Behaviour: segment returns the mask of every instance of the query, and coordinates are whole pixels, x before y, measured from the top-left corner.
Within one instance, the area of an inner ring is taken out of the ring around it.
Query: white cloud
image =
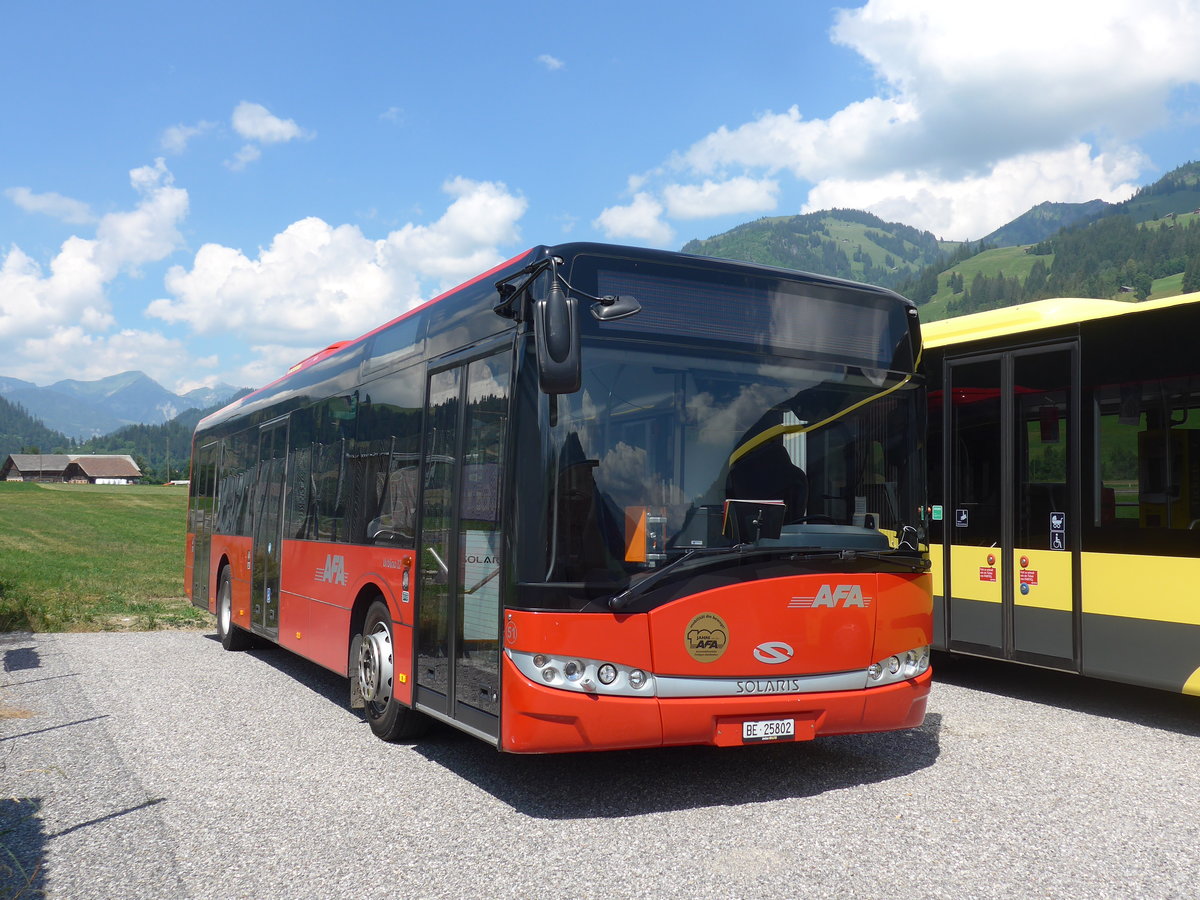
[[[14,204],[28,212],[48,215],[69,224],[91,224],[97,220],[86,203],[65,196],[55,192],[37,194],[27,187],[15,187],[6,190],[5,194]]]
[[[306,349],[299,349],[291,345],[269,344],[260,344],[249,347],[254,356],[251,361],[235,369],[226,376],[222,376],[223,380],[233,384],[259,387],[271,383],[286,373],[290,368],[321,348],[316,346]]]
[[[248,165],[260,159],[262,155],[261,145],[289,142],[295,140],[310,140],[315,137],[315,132],[303,129],[293,119],[282,119],[272,114],[266,107],[259,104],[243,101],[234,109],[231,120],[234,131],[248,142],[230,159],[225,161],[226,167],[235,172],[243,171]]]
[[[130,172],[131,182],[143,199],[133,211],[108,214],[101,218],[97,228],[97,257],[113,274],[122,269],[134,271],[142,264],[163,259],[184,243],[176,224],[186,217],[188,209],[188,195],[186,191],[173,185],[173,177],[160,157],[153,166],[144,166]]]
[[[898,210],[960,238],[986,233],[1039,201],[1120,197],[1148,163],[1133,141],[1166,122],[1169,98],[1178,87],[1200,85],[1200,55],[1189,51],[1200,44],[1200,4],[1175,0],[1013,0],[999,17],[991,7],[952,0],[870,0],[862,7],[838,11],[830,37],[861,55],[874,68],[879,90],[823,118],[808,119],[797,105],[784,112],[766,112],[740,124],[720,127],[670,158],[665,171],[676,184],[664,185],[662,173],[643,180],[634,204],[606,209],[599,222],[614,218],[628,231],[665,233],[670,226],[654,205],[664,206],[666,219],[720,214],[724,207],[714,201],[708,214],[702,201],[709,185],[791,176],[803,190],[811,186],[806,210],[833,204]],[[1063,170],[1065,160],[1077,171]]]
[[[693,219],[732,214],[769,211],[776,207],[779,185],[777,181],[768,179],[755,179],[744,176],[738,176],[723,182],[705,181],[700,185],[669,185],[662,190],[668,216],[679,219]]]
[[[537,61],[551,71],[555,71],[564,68],[565,64],[563,61],[549,54],[542,54],[537,57]]]
[[[876,171],[880,163],[873,160],[890,137],[919,121],[919,113],[911,103],[895,99],[872,98],[850,104],[826,120],[805,120],[796,106],[783,113],[765,113],[755,120],[731,130],[723,126],[699,141],[674,161],[675,165],[706,175],[723,171],[733,166],[764,169],[771,173],[788,170],[801,179],[815,180],[848,169],[855,170],[865,166]]]
[[[518,238],[517,222],[526,210],[526,201],[500,184],[457,178],[443,185],[453,199],[442,218],[429,225],[409,224],[381,239],[369,239],[354,225],[333,226],[314,216],[291,224],[253,258],[234,248],[209,243],[199,249],[190,268],[173,266],[164,280],[170,296],[150,303],[146,314],[171,322],[183,323],[199,334],[234,334],[259,344],[258,354],[270,354],[254,364],[274,377],[301,358],[337,339],[354,338],[437,292],[504,260],[497,247]],[[264,383],[264,377],[241,383]]]
[[[919,112],[919,125],[910,136],[909,153],[920,149],[945,165],[975,166],[1021,152],[1058,147],[1089,133],[1112,135],[1125,141],[1165,121],[1167,95],[1176,86],[1200,81],[1200,55],[1174,49],[1200,45],[1200,6],[1175,0],[1095,0],[1047,3],[1036,0],[1019,0],[1005,5],[1003,17],[985,6],[938,0],[917,5],[898,0],[874,0],[860,9],[840,11],[833,32],[834,40],[854,49],[871,63],[890,94],[907,99]]]
[[[233,157],[225,162],[226,166],[233,171],[242,171],[250,164],[260,159],[262,154],[260,148],[253,144],[246,144]]]
[[[522,197],[511,193],[503,183],[479,182],[459,177],[444,183],[443,190],[455,199],[437,222],[430,226],[408,225],[388,235],[385,241],[387,261],[392,267],[412,272],[422,279],[437,279],[441,288],[449,287],[502,261],[496,245],[514,242],[519,236],[517,223],[527,210],[527,201]]]
[[[187,364],[186,349],[180,341],[165,337],[161,333],[127,329],[108,335],[95,334],[80,326],[58,327],[43,336],[29,338],[22,342],[18,351],[25,361],[21,367],[21,378],[42,384],[49,383],[68,377],[83,380],[94,380],[124,371],[140,370],[162,384],[169,384],[181,377]]]
[[[152,165],[130,171],[131,183],[141,198],[134,210],[107,214],[98,221],[95,238],[71,237],[64,241],[46,273],[38,262],[14,245],[0,264],[0,342],[18,341],[51,333],[58,329],[79,325],[91,331],[107,329],[114,324],[106,291],[107,285],[121,273],[136,274],[140,265],[163,259],[183,243],[176,224],[186,215],[188,202],[187,192],[173,185],[171,176],[161,159]]]
[[[292,140],[312,138],[314,134],[303,129],[292,119],[282,119],[275,116],[265,107],[259,104],[242,101],[234,110],[232,117],[233,128],[242,138],[263,144],[287,142]]]
[[[887,220],[903,222],[951,239],[978,239],[1049,198],[1058,202],[1083,202],[1097,198],[1116,203],[1129,197],[1135,189],[1132,180],[1145,161],[1131,152],[1092,156],[1088,144],[1078,143],[1064,150],[1022,155],[1003,160],[988,171],[972,177],[950,180],[921,172],[893,173],[872,179],[860,180],[829,178],[812,188],[802,213],[832,208],[855,208],[867,210]]]
[[[160,145],[163,150],[178,155],[185,151],[189,142],[194,138],[202,135],[216,128],[216,122],[202,121],[192,125],[180,124],[167,128],[160,139]]]
[[[614,206],[604,209],[592,225],[602,229],[610,239],[634,239],[653,244],[662,245],[671,242],[674,236],[673,230],[663,219],[664,206],[648,192],[639,192],[634,195],[632,202],[623,206]]]

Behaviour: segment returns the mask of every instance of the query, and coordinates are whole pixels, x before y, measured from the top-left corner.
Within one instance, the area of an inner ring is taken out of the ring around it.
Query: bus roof
[[[323,362],[351,356],[362,348],[368,339],[405,319],[417,316],[445,299],[481,282],[495,277],[507,270],[515,271],[525,264],[549,255],[568,257],[589,254],[618,255],[632,259],[651,261],[700,262],[734,270],[779,276],[820,285],[839,286],[890,297],[912,308],[912,301],[887,288],[834,277],[774,267],[746,261],[695,256],[676,252],[645,248],[583,242],[570,242],[554,246],[538,245],[495,266],[464,283],[441,293],[354,339],[337,341],[294,364],[278,378],[210,414],[197,425],[197,432],[229,418],[285,385],[296,375]]]
[[[1036,301],[922,324],[922,339],[924,347],[928,349],[969,341],[1005,336],[1047,328],[1195,303],[1200,303],[1200,292],[1137,303],[1114,300],[1079,298],[1059,298]]]

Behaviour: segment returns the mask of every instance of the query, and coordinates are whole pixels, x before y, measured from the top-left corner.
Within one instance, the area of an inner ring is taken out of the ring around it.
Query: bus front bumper
[[[920,726],[924,721],[932,674],[928,669],[912,679],[862,690],[735,697],[699,697],[677,698],[607,696],[558,690],[535,683],[524,676],[506,656],[502,656],[504,705],[502,710],[500,750],[516,753],[543,753],[694,745],[727,746],[809,740],[823,736],[907,729]],[[748,738],[744,722],[783,722],[791,720],[791,734]]]

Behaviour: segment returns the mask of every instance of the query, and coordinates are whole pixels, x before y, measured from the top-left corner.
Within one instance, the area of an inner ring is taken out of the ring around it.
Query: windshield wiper
[[[693,549],[688,551],[681,556],[620,593],[608,599],[608,607],[613,610],[622,609],[650,589],[683,563],[699,556],[719,556],[740,553],[753,545],[740,544],[728,547]]]
[[[840,561],[869,560],[909,568],[915,572],[927,571],[931,566],[929,559],[905,557],[915,549],[915,530],[906,527],[904,537],[909,539],[908,531],[912,531],[913,545],[904,540],[897,548],[878,551],[851,549],[836,549],[791,547],[783,546],[760,547],[748,542],[728,547],[693,549],[607,600],[609,608],[615,611],[624,608],[664,580],[683,564],[699,557],[718,557],[732,555],[746,555],[759,553],[785,555],[810,561],[835,560]]]

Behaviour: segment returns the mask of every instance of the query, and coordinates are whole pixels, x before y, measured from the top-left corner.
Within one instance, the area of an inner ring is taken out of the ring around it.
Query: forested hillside
[[[74,441],[61,433],[49,429],[40,421],[32,417],[24,407],[0,397],[0,462],[10,454],[26,452],[37,453],[63,453],[76,452]]]
[[[687,253],[748,261],[857,280],[892,287],[911,279],[929,266],[935,264],[958,244],[940,242],[932,233],[901,224],[888,222],[861,210],[838,209],[817,213],[757,220],[708,239],[691,241],[681,249]]]
[[[130,425],[106,435],[83,442],[78,442],[45,426],[22,407],[0,397],[0,461],[9,454],[20,453],[97,454],[119,454],[132,456],[140,467],[147,481],[160,482],[188,477],[190,443],[193,430],[200,419],[225,404],[219,404],[206,410],[188,410],[169,422],[159,425]],[[244,389],[236,397],[247,393]]]
[[[926,321],[1052,297],[1126,298],[1136,300],[1200,291],[1200,214],[1173,215],[1155,221],[1138,223],[1129,215],[1121,212],[1085,226],[1066,229],[1046,241],[1017,250],[990,250],[947,266],[933,278],[928,275],[900,288],[923,306],[922,317]]]
[[[761,219],[704,240],[690,241],[683,252],[744,260],[868,282],[898,290],[919,304],[925,321],[1056,296],[1144,299],[1200,290],[1200,163],[1189,163],[1174,170],[1119,205],[1099,201],[1039,204],[982,240],[964,243],[941,241],[931,233],[881,219],[863,211],[840,209],[802,215]]]
[[[191,437],[196,425],[202,418],[227,404],[220,403],[206,409],[189,409],[169,422],[159,425],[131,425],[79,445],[78,452],[104,454],[127,454],[133,456],[141,468],[147,480],[159,482],[188,478]],[[250,391],[244,389],[234,395],[234,400]]]
[[[1138,191],[1129,201],[1110,207],[1106,215],[1059,230],[1056,234],[1021,248],[993,248],[981,243],[974,253],[961,252],[898,287],[922,307],[922,319],[927,321],[1052,297],[1126,298],[1136,300],[1200,291],[1200,163],[1188,163]]]
[[[981,242],[990,247],[1020,246],[1039,242],[1062,229],[1079,224],[1085,224],[1113,211],[1113,205],[1101,200],[1095,200],[1084,203],[1062,203],[1044,202],[1034,207],[1022,215],[983,238]]]

